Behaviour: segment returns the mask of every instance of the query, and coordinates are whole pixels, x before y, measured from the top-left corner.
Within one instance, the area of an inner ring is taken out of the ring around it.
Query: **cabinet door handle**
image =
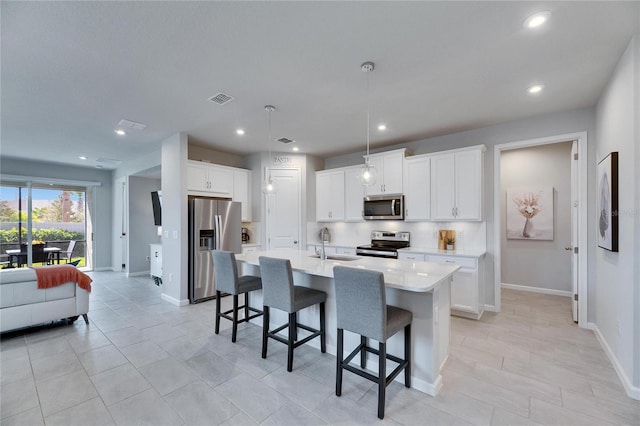
[[[455,216],[455,208],[452,207],[452,216]]]

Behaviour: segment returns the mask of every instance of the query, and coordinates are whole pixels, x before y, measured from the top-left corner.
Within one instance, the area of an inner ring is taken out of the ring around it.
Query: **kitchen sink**
[[[326,259],[329,260],[350,261],[354,261],[359,259],[360,258],[356,256],[342,255],[338,255],[332,254],[330,255],[326,255]],[[320,257],[321,256],[319,254],[311,255],[309,257],[317,258],[321,258]]]

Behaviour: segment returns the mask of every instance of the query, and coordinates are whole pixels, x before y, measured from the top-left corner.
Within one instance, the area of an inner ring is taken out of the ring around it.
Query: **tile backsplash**
[[[438,230],[443,229],[456,230],[456,249],[463,249],[486,250],[486,222],[415,222],[393,221],[366,221],[364,222],[347,223],[345,222],[327,223],[307,222],[307,244],[320,243],[319,230],[326,226],[331,233],[331,245],[356,246],[370,243],[370,233],[375,230],[390,231],[407,231],[411,233],[411,247],[438,248]]]

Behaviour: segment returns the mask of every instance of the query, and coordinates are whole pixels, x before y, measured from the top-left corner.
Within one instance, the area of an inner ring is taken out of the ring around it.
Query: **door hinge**
[[[578,153],[574,153],[573,159],[576,160],[578,160],[579,155]]]
[[[574,246],[574,254],[578,254],[579,252],[577,245],[575,248]]]
[[[575,301],[577,302],[579,298],[578,294],[574,294],[573,297],[574,301]]]

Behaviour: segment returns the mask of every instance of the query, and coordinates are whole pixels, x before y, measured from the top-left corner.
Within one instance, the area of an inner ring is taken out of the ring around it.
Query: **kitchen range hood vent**
[[[284,144],[289,144],[295,142],[294,140],[284,137],[282,137],[275,140],[278,142],[280,142]]]
[[[224,105],[234,100],[235,98],[229,95],[222,92],[219,92],[213,96],[209,98],[209,101],[215,103],[219,105]]]

